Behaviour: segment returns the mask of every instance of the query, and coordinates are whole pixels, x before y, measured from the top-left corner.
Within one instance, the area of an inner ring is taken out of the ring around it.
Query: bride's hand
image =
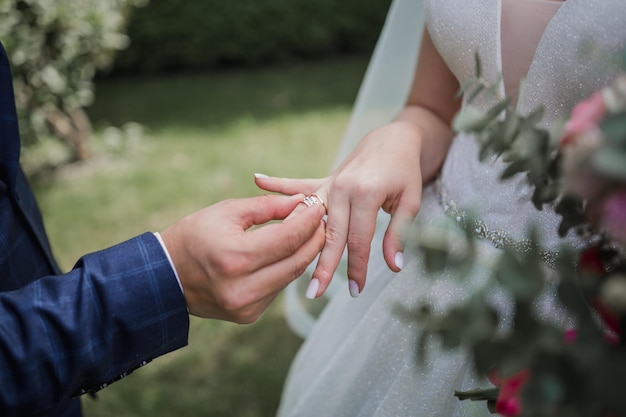
[[[400,231],[416,216],[420,206],[422,183],[420,161],[422,132],[414,123],[396,121],[369,133],[339,167],[329,177],[321,179],[289,179],[255,175],[256,184],[264,190],[286,194],[317,194],[327,206],[326,241],[306,294],[310,298],[318,297],[325,291],[339,263],[346,244],[348,248],[348,264],[349,292],[355,298],[364,288],[372,238],[375,232],[377,213],[381,207],[392,216],[383,241],[383,255],[390,269],[397,272],[403,267],[403,244]]]

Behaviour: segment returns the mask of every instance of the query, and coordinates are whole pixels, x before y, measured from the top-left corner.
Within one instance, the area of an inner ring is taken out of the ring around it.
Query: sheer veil
[[[350,119],[336,158],[334,166],[338,165],[358,143],[365,134],[374,128],[389,122],[404,105],[413,76],[424,26],[422,0],[393,0],[358,93]],[[315,315],[306,308],[304,304],[311,301],[303,301],[301,297],[315,267],[315,261],[302,277],[287,287],[285,301],[287,322],[294,332],[305,339],[315,323]],[[344,259],[325,295],[330,298],[339,290],[344,289],[346,280],[344,276],[346,271]],[[387,225],[387,215],[381,212],[379,219],[379,228]]]

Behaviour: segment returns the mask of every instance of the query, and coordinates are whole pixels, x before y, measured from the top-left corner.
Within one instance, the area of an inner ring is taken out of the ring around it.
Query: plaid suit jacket
[[[84,256],[69,273],[61,274],[53,258],[36,201],[18,162],[20,145],[9,66],[6,53],[0,43],[0,416],[25,415],[74,416],[81,415],[78,395],[100,389],[156,357],[186,345],[189,323],[185,301],[164,251],[153,234],[147,233],[105,250]]]

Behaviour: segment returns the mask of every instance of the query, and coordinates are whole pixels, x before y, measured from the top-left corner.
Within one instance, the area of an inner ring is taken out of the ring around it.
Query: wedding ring
[[[310,196],[319,200],[320,204],[322,204],[324,207],[326,211],[327,209],[327,207],[323,199],[317,194],[315,193],[311,193]]]
[[[326,205],[323,200],[323,199],[313,192],[312,194],[306,196],[301,202],[305,204],[309,207],[316,204],[321,204],[324,208],[326,211],[327,209]]]

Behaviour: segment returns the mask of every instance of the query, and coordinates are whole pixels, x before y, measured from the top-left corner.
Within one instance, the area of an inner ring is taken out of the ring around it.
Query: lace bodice
[[[477,50],[481,60],[483,76],[489,81],[499,86],[499,96],[503,97],[512,90],[526,70],[510,70],[514,64],[529,69],[516,105],[523,112],[529,112],[543,104],[546,111],[543,123],[547,126],[567,116],[574,104],[609,82],[618,70],[611,60],[620,50],[625,50],[626,29],[612,11],[617,7],[623,7],[618,0],[568,0],[564,3],[536,0],[426,0],[425,7],[427,28],[442,57],[461,83],[474,77],[474,54]],[[454,141],[443,168],[440,181],[445,197],[444,205],[477,210],[488,232],[502,231],[514,239],[523,239],[530,221],[538,223],[543,233],[542,239],[549,250],[558,246],[557,228],[560,220],[550,208],[537,212],[530,201],[531,191],[522,175],[503,183],[498,178],[505,166],[497,158],[483,164],[478,161],[477,146],[473,138],[462,134]],[[494,103],[485,96],[473,103],[486,110]],[[596,47],[596,56],[590,57],[585,49],[592,42]],[[520,30],[530,34],[524,42],[519,41]]]

